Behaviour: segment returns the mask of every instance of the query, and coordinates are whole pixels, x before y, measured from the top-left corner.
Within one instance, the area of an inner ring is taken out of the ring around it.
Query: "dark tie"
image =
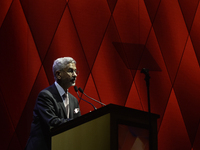
[[[69,98],[68,93],[65,93],[64,96],[65,104],[67,115],[68,120],[69,118]]]

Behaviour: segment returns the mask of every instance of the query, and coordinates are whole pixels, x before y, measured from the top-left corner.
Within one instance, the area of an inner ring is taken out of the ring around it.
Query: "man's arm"
[[[48,91],[42,91],[38,96],[36,104],[36,107],[40,116],[41,117],[43,122],[50,127],[54,127],[62,124],[68,121],[67,120],[67,119],[62,116],[58,116],[58,110],[62,108],[58,108],[57,102],[56,101],[53,97],[51,93]],[[61,109],[60,111],[62,111]]]

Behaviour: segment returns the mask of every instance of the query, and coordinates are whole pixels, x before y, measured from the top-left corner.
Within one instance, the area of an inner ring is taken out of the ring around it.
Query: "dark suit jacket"
[[[27,143],[26,150],[50,150],[51,148],[51,143],[50,128],[58,126],[68,121],[67,117],[67,113],[61,97],[55,85],[56,84],[53,84],[40,92],[36,101],[36,102],[33,113],[33,121],[31,125],[31,130],[29,139]],[[71,120],[72,119],[79,117],[81,115],[78,102],[76,98],[72,95],[69,92],[69,104],[70,112],[69,116]]]

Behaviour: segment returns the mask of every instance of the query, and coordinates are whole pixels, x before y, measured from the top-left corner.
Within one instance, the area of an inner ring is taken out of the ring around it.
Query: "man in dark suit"
[[[51,150],[51,143],[50,128],[58,126],[70,120],[78,117],[81,115],[79,105],[77,99],[72,95],[68,92],[68,88],[75,85],[76,77],[77,77],[76,62],[73,58],[69,57],[62,57],[64,58],[59,58],[54,61],[53,68],[53,72],[55,80],[55,83],[40,92],[36,101],[33,113],[33,120],[31,126],[31,130],[29,139],[27,143],[26,150]]]

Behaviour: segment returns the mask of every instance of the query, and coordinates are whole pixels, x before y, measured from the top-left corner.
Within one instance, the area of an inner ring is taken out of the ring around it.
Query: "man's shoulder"
[[[42,90],[41,90],[39,94],[50,94],[55,92],[56,90],[56,88],[54,84],[53,84],[49,86]]]

